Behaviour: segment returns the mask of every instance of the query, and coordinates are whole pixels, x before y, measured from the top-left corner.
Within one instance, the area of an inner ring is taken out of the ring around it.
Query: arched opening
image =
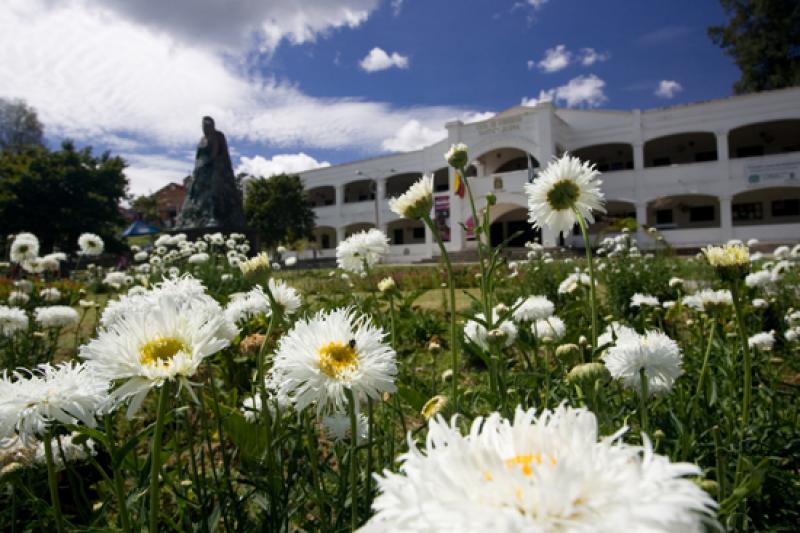
[[[444,167],[435,171],[433,175],[434,183],[434,193],[445,192],[449,191],[449,171],[448,167]]]
[[[719,201],[715,196],[705,195],[678,195],[658,198],[648,203],[647,210],[647,224],[662,230],[719,227],[720,221]]]
[[[649,140],[644,144],[644,167],[655,167],[717,160],[716,137],[712,132],[687,132],[660,137]]]
[[[732,202],[732,222],[734,226],[740,226],[770,224],[780,224],[800,222],[800,187],[772,187],[743,192],[734,196]]]
[[[751,124],[739,127],[730,131],[728,136],[729,156],[735,158],[754,157],[800,151],[800,119],[789,119]]]
[[[606,172],[633,169],[633,149],[632,145],[623,143],[610,143],[587,146],[572,151],[572,155],[594,164],[599,172]]]
[[[306,193],[308,202],[311,207],[320,207],[334,205],[336,202],[336,197],[335,188],[332,186],[322,186],[309,189]]]
[[[420,178],[422,174],[418,172],[409,173],[397,174],[386,179],[386,198],[391,198],[399,196],[406,192],[410,186]]]
[[[632,219],[634,226],[636,222],[636,209],[634,204],[630,202],[617,200],[608,200],[605,205],[606,213],[595,213],[595,222],[589,226],[589,232],[593,234],[598,234],[606,232],[612,232],[621,231],[623,227],[627,227],[630,220]]]
[[[511,172],[523,170],[527,170],[529,165],[527,152],[516,148],[505,147],[492,150],[483,154],[476,159],[483,166],[484,175],[489,175],[499,173]],[[531,163],[535,169],[539,164],[537,160],[531,156]]]
[[[363,179],[361,180],[353,181],[346,184],[344,188],[344,203],[352,203],[370,201],[375,200],[375,182],[371,179]]]
[[[523,247],[526,242],[536,240],[539,236],[539,232],[532,227],[528,220],[528,208],[514,204],[506,203],[500,203],[492,206],[489,219],[490,223],[490,239],[492,246],[498,245],[510,238],[512,239],[506,245],[510,247]]]
[[[416,221],[405,219],[400,219],[392,222],[387,225],[387,234],[391,245],[398,245],[421,244],[425,242],[425,225],[420,221]]]
[[[335,228],[327,226],[318,226],[313,229],[311,239],[318,249],[323,250],[336,248],[337,243],[336,236],[336,232]]]
[[[375,227],[374,223],[362,222],[358,222],[349,225],[345,227],[345,239],[356,233],[368,230]]]

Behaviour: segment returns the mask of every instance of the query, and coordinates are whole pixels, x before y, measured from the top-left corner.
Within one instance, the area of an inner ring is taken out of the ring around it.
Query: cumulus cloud
[[[605,86],[605,81],[593,74],[586,76],[579,76],[570,80],[567,84],[548,90],[542,90],[537,98],[522,98],[522,105],[529,106],[534,106],[540,103],[550,101],[569,107],[597,107],[606,102],[607,98],[603,90]]]
[[[412,119],[401,126],[393,136],[383,141],[382,146],[384,150],[395,152],[404,152],[416,150],[429,146],[447,137],[447,131],[443,123],[437,127],[430,127],[423,124],[418,120]],[[488,119],[496,114],[492,112],[469,112],[457,117],[452,118],[458,118],[465,123],[476,122]]]
[[[679,92],[683,91],[683,86],[679,82],[672,80],[661,80],[658,86],[654,92],[655,95],[662,98],[670,99],[674,97]]]
[[[390,5],[394,16],[399,16],[400,12],[401,12],[404,0],[391,0],[391,1]]]
[[[553,48],[546,50],[543,59],[539,61],[538,65],[541,70],[548,73],[557,72],[567,67],[571,60],[572,54],[567,50],[565,45],[561,44]]]
[[[113,10],[124,18],[156,30],[164,32],[181,41],[195,45],[233,49],[247,48],[254,44],[267,51],[274,50],[284,39],[296,44],[313,41],[318,35],[337,28],[356,27],[365,21],[378,4],[378,0],[338,0],[334,2],[327,0],[275,0],[263,1],[241,0],[142,0],[73,0],[72,4],[79,4],[90,10],[105,9]]]
[[[579,60],[583,66],[590,66],[594,64],[599,62],[603,62],[609,59],[610,55],[608,52],[599,52],[592,48],[582,48],[579,55]]]
[[[182,183],[183,178],[192,173],[194,163],[190,154],[183,158],[177,156],[173,157],[155,154],[132,154],[125,157],[129,166],[125,169],[125,174],[128,178],[130,183],[130,192],[135,195],[149,195],[171,182]]]
[[[23,98],[37,110],[49,136],[56,138],[70,137],[81,143],[110,145],[131,163],[128,174],[145,189],[159,176],[176,170],[174,164],[162,165],[138,154],[167,153],[193,148],[201,134],[201,116],[211,114],[233,148],[238,143],[257,143],[294,150],[351,148],[368,153],[383,149],[383,141],[390,139],[412,119],[429,129],[440,128],[445,122],[463,115],[468,109],[445,106],[396,107],[386,103],[354,98],[319,98],[306,95],[293,84],[269,77],[255,77],[238,70],[240,62],[227,60],[207,47],[190,45],[110,10],[76,0],[58,4],[45,0],[9,0],[0,13],[0,96]],[[191,155],[187,171],[180,171],[179,177],[191,171]]]
[[[282,173],[293,174],[318,168],[329,167],[330,163],[326,161],[318,161],[314,158],[302,152],[294,154],[279,154],[267,159],[261,156],[249,157],[241,157],[239,165],[235,168],[235,173],[238,174],[243,172],[251,176],[264,177],[268,177]]]
[[[362,69],[369,73],[385,70],[394,67],[402,69],[408,68],[409,64],[408,57],[393,51],[391,55],[379,47],[374,47],[360,63]]]

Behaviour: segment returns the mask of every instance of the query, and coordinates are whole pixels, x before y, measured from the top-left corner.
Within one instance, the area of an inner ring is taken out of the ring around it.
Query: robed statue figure
[[[192,178],[176,223],[176,229],[199,229],[242,230],[245,226],[241,192],[237,188],[231,162],[226,139],[223,133],[215,129],[214,119],[207,116],[202,119],[203,136],[198,144]]]

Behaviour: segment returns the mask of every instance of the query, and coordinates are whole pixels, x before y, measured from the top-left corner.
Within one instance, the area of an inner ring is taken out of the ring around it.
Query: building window
[[[713,222],[715,219],[715,207],[712,205],[708,205],[706,206],[698,206],[689,208],[689,222]]]
[[[755,146],[746,146],[737,148],[736,153],[737,158],[764,156],[764,146],[758,145]]]
[[[425,228],[423,227],[417,227],[413,228],[413,238],[416,240],[424,239],[425,237]]]
[[[800,215],[800,199],[789,199],[787,200],[774,200],[771,204],[772,217],[781,217],[796,216]]]
[[[659,158],[654,158],[652,161],[652,166],[654,167],[669,166],[671,163],[671,159],[668,157],[657,157]]]
[[[695,161],[698,162],[717,161],[717,154],[715,150],[713,151],[699,152],[695,154]]]
[[[327,249],[331,248],[330,243],[330,236],[326,234],[322,234],[324,235],[321,235],[321,248],[323,249]]]
[[[402,228],[398,228],[393,231],[393,244],[397,245],[401,245],[404,244],[404,231]]]
[[[750,202],[748,203],[733,204],[732,209],[732,220],[736,221],[763,220],[763,204],[760,202]]]
[[[656,219],[656,225],[665,225],[673,223],[673,213],[672,209],[660,209],[655,211]]]

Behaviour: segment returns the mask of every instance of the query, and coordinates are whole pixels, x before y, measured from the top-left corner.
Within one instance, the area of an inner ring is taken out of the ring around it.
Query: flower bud
[[[421,411],[422,416],[427,420],[433,417],[445,408],[448,402],[448,397],[443,395],[436,395],[428,400],[424,405]]]
[[[605,380],[611,377],[606,367],[602,363],[596,362],[590,362],[577,365],[570,370],[567,376],[567,381],[571,383],[593,383],[599,379]]]

